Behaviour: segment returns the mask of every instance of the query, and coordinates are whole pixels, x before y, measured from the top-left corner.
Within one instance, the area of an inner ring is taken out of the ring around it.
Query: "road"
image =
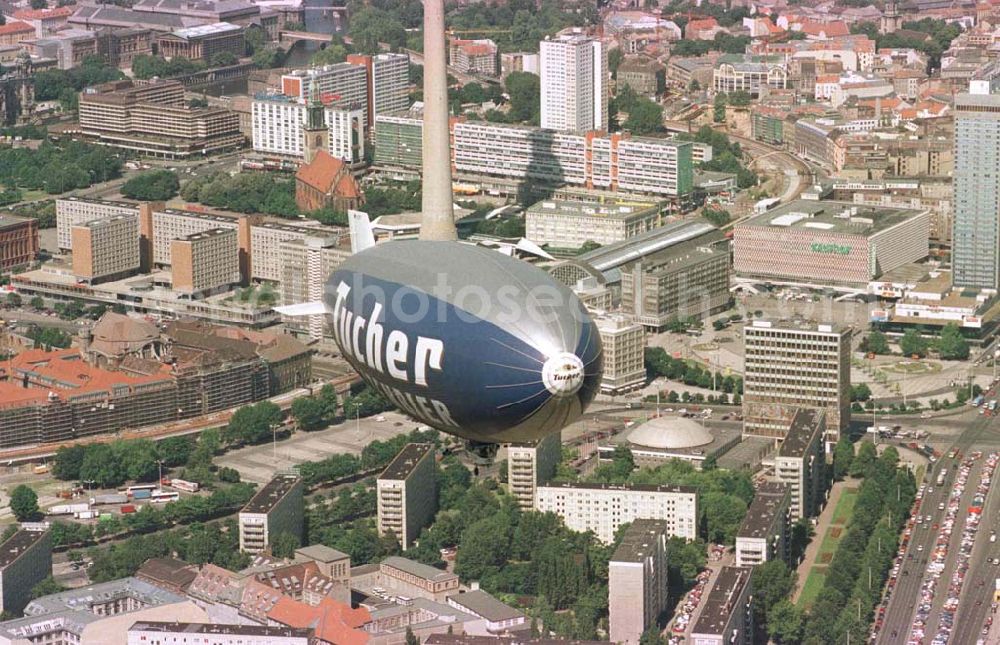
[[[946,513],[937,507],[942,502],[946,504],[954,485],[959,461],[946,457],[947,453],[935,465],[925,479],[935,490],[926,492],[918,512],[924,516],[931,515],[931,521],[915,525],[895,587],[892,591],[885,615],[884,626],[876,642],[886,644],[906,644],[921,597],[921,585],[926,574],[927,561],[939,533],[933,526],[940,526]],[[936,632],[941,607],[948,594],[948,589],[966,516],[966,509],[976,488],[986,455],[975,461],[969,477],[953,530],[943,573],[937,584],[932,609],[925,632],[925,642],[929,642]],[[997,435],[997,418],[977,416],[952,445],[964,455],[973,450],[996,450],[1000,445]],[[983,570],[986,565],[987,548],[979,548],[979,542],[988,542],[990,521],[983,522],[977,536],[977,547],[974,551],[963,590],[961,612],[965,612],[966,596],[973,601],[981,593],[987,593],[975,586],[979,583],[975,572]],[[977,634],[983,623],[981,618],[978,623],[966,626],[959,620],[951,642],[971,645],[977,639],[965,640],[956,637],[960,632],[967,636],[967,632]],[[994,514],[999,496],[992,489],[987,501]],[[944,485],[936,486],[937,475],[943,467],[948,469]],[[988,571],[989,576],[995,573],[992,567]]]

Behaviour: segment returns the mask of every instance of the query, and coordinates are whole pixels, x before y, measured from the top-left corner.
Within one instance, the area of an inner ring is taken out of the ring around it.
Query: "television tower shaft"
[[[422,217],[420,240],[448,241],[457,239],[454,217],[451,166],[449,116],[447,89],[446,50],[444,11],[444,0],[424,0],[424,95],[422,146]]]

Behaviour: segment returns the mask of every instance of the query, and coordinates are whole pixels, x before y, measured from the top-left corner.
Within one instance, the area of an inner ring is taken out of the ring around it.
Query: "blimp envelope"
[[[408,414],[440,430],[482,442],[532,442],[578,419],[599,390],[602,370],[602,347],[597,327],[573,292],[538,268],[486,248],[453,242],[400,241],[372,247],[347,259],[329,278],[324,299],[335,339],[345,357],[370,385]]]

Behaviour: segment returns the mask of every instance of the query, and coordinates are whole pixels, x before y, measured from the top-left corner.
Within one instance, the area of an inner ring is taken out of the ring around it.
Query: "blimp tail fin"
[[[371,224],[368,214],[364,212],[355,210],[349,210],[348,215],[351,239],[351,245],[352,253],[357,253],[376,245]]]
[[[297,317],[301,316],[320,315],[332,313],[325,303],[321,301],[310,302],[274,307],[275,311],[283,315]]]

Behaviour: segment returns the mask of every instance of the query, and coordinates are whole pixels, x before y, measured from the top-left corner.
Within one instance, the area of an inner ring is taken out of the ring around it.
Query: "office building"
[[[508,476],[508,490],[523,511],[533,509],[536,488],[550,480],[554,476],[562,455],[561,430],[550,434],[534,443],[526,444],[506,444]]]
[[[350,111],[362,109],[366,124],[369,120],[368,87],[368,74],[365,66],[345,62],[304,70],[294,70],[281,77],[281,93],[288,97],[304,102],[311,99],[314,85],[324,105]]]
[[[650,331],[656,333],[664,330],[671,321],[689,318],[703,318],[727,309],[731,300],[730,288],[731,260],[728,246],[722,233],[714,229],[704,232],[692,231],[675,244],[621,267],[621,300],[622,312]]]
[[[280,286],[282,304],[288,305],[306,302],[314,302],[322,299],[327,279],[337,267],[352,254],[349,245],[341,245],[342,240],[335,237],[314,236],[284,241],[280,244],[281,270]],[[328,325],[324,315],[313,315],[306,317],[286,317],[284,321],[287,328],[297,333],[307,333],[310,339],[319,340],[332,335],[332,328]]]
[[[847,430],[850,420],[850,380],[851,334],[850,328],[802,321],[776,321],[756,320],[744,327],[744,387],[743,398],[744,434],[783,438],[794,415],[802,408],[826,410],[827,441],[836,442],[841,432]]]
[[[1000,94],[992,93],[991,83],[974,81],[970,86],[970,92],[957,94],[955,98],[954,131],[955,151],[952,262],[954,286],[963,288],[997,290],[1000,286],[1000,174],[994,171],[1000,164],[1000,147],[995,143],[1000,133]]]
[[[301,541],[303,530],[303,482],[299,476],[292,474],[278,474],[258,491],[240,512],[238,517],[240,550],[249,553],[260,553],[268,551],[274,538],[283,533],[289,533]]]
[[[885,273],[928,257],[931,214],[929,210],[918,210],[861,206],[848,202],[796,200],[770,211],[754,216],[735,225],[733,231],[733,263],[737,275],[751,279],[771,279],[821,285],[835,284],[864,285]]]
[[[152,263],[159,267],[168,267],[172,265],[172,241],[214,229],[228,229],[237,230],[247,218],[235,218],[190,211],[184,211],[167,208],[156,210],[152,213]]]
[[[124,215],[137,215],[139,211],[139,204],[120,201],[110,201],[94,200],[76,197],[68,197],[56,199],[56,215],[57,243],[60,251],[66,252],[73,250],[72,231],[74,226],[100,219]]]
[[[184,98],[184,87],[179,81],[155,80],[144,85],[134,86],[131,81],[122,80],[89,87],[80,93],[78,114],[81,134],[87,140],[161,158],[176,159],[233,149],[243,145],[243,136],[240,131],[238,115],[224,108],[214,107],[190,108]]]
[[[52,544],[51,535],[48,530],[20,529],[0,545],[0,604],[0,611],[19,615],[32,598],[31,592],[35,585],[52,575]]]
[[[211,643],[211,645],[309,645],[314,642],[312,629],[299,629],[281,626],[269,626],[201,623],[167,622],[138,621],[129,628],[127,645],[186,645],[190,643]]]
[[[583,132],[593,130],[608,131],[608,118],[609,80],[607,50],[599,38],[589,36],[578,29],[571,29],[540,42],[541,110],[541,128],[560,131]]]
[[[382,167],[396,167],[418,169],[422,166],[422,124],[419,114],[411,111],[382,115],[376,118],[373,159],[375,165]]]
[[[278,94],[261,94],[254,98],[251,105],[252,131],[252,142],[254,150],[259,153],[299,159],[304,158],[305,152],[303,135],[307,117],[307,106],[304,101]],[[364,160],[365,123],[363,109],[346,109],[324,106],[323,111],[325,122],[328,128],[328,141],[326,149],[333,157],[352,163]]]
[[[720,571],[714,584],[703,602],[704,606],[699,617],[692,630],[690,637],[691,645],[754,645],[754,633],[752,577],[754,569],[741,567],[725,566]]]
[[[801,409],[793,417],[775,459],[775,475],[778,481],[787,485],[790,492],[789,510],[792,520],[812,517],[818,512],[825,496],[823,488],[825,460],[823,444],[823,436],[826,429],[826,416],[823,411],[811,409]]]
[[[609,562],[608,594],[609,608],[609,634],[611,642],[627,645],[638,645],[642,634],[645,630],[656,625],[656,620],[666,607],[668,596],[668,565],[666,544],[669,531],[666,521],[658,520],[638,519],[631,523]]]
[[[449,58],[450,66],[460,73],[467,74],[477,74],[487,76],[498,76],[498,49],[495,42],[489,39],[477,39],[471,40],[454,38],[449,41]]]
[[[37,219],[29,218],[23,218],[5,214],[0,216],[0,270],[8,270],[31,263],[36,259],[39,250],[38,227]]]
[[[773,58],[735,54],[721,56],[713,74],[713,86],[716,93],[745,92],[756,98],[770,90],[786,89],[788,85],[788,71],[777,56]]]
[[[622,315],[611,314],[595,317],[603,348],[603,369],[601,385],[601,393],[615,395],[632,391],[643,386],[646,379],[646,370],[644,362],[645,336],[643,326]]]
[[[377,521],[379,536],[393,533],[404,551],[413,545],[422,528],[430,524],[437,510],[436,498],[435,453],[433,444],[411,444],[406,445],[377,479]]]
[[[172,289],[177,292],[193,298],[216,292],[228,290],[231,286],[240,282],[239,259],[239,250],[236,230],[231,228],[216,228],[172,240],[171,245],[172,265],[171,263]]]
[[[382,53],[371,56],[367,55],[348,55],[347,62],[353,65],[363,67],[367,74],[367,100],[368,108],[366,125],[372,127],[377,116],[405,110],[409,107],[409,56],[405,53]]]
[[[301,241],[310,238],[328,239],[335,243],[340,241],[341,237],[346,237],[346,229],[316,226],[312,227],[302,226],[280,222],[254,222],[250,229],[250,247],[252,262],[252,279],[276,283],[282,282],[284,269],[287,262],[283,245],[287,242]]]
[[[437,602],[442,602],[449,596],[459,592],[459,577],[453,573],[398,556],[390,556],[378,564],[378,579],[384,588],[395,591],[395,595],[401,595],[412,598],[424,598]]]
[[[743,567],[754,566],[775,559],[783,560],[791,566],[789,550],[790,544],[790,487],[780,482],[763,482],[757,488],[744,520],[736,535],[736,566]]]
[[[231,54],[239,59],[246,54],[246,46],[244,40],[244,27],[225,22],[211,24],[201,25],[178,30],[171,33],[158,36],[156,40],[160,56],[169,59],[176,57],[210,62],[220,54]]]
[[[569,529],[579,532],[592,531],[603,543],[611,543],[618,528],[623,524],[632,522],[638,519],[654,519],[667,521],[668,535],[693,540],[697,535],[697,493],[695,489],[687,486],[624,485],[570,483],[539,486],[536,490],[535,509],[539,512],[553,512],[561,517]]]
[[[139,220],[137,212],[133,212],[95,220],[72,226],[72,260],[73,272],[78,281],[90,284],[98,282],[119,279],[136,273],[140,268]]]
[[[660,215],[657,203],[638,205],[633,202],[582,202],[559,200],[546,200],[530,206],[525,213],[526,237],[535,243],[561,249],[578,249],[588,242],[604,245],[625,240],[660,225]]]

